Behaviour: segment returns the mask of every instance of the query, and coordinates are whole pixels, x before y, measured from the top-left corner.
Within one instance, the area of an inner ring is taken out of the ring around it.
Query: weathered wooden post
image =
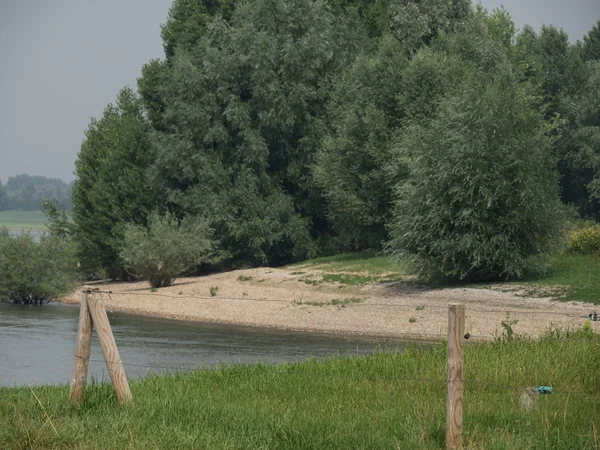
[[[465,306],[462,304],[450,304],[448,315],[448,358],[447,367],[448,371],[447,388],[447,413],[446,436],[446,448],[451,450],[462,448],[463,401],[464,370],[464,357],[463,340],[465,321]]]
[[[74,366],[70,389],[70,404],[75,405],[82,402],[87,377],[92,335],[92,319],[88,307],[86,295],[87,288],[85,286],[81,299],[77,340],[76,345]]]
[[[122,404],[132,402],[132,396],[127,379],[108,319],[103,303],[98,300],[97,293],[88,290],[87,302],[98,336],[107,366],[111,380],[115,390],[118,401]]]

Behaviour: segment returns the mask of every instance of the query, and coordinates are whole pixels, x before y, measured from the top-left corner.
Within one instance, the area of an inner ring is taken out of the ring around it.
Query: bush
[[[470,281],[519,278],[549,251],[548,244],[555,236],[561,224],[556,171],[552,158],[548,128],[532,103],[532,99],[507,72],[490,78],[474,73],[457,92],[440,103],[438,116],[428,123],[409,125],[401,137],[398,148],[410,167],[409,181],[398,187],[395,219],[392,224],[389,248],[394,255],[411,260],[421,275],[430,278]]]
[[[571,253],[590,254],[595,253],[600,254],[600,225],[594,225],[576,230],[570,232],[567,244],[567,252]]]
[[[124,233],[125,240],[120,255],[127,270],[136,276],[147,279],[150,283],[151,287],[155,288],[172,285],[176,277],[190,271],[203,262],[209,262],[209,256],[213,246],[211,239],[212,232],[205,221],[189,218],[179,223],[174,217],[162,217],[153,213],[149,218],[148,228],[131,224],[125,226]]]
[[[47,235],[42,235],[38,242],[32,234],[26,233],[16,236],[11,236],[6,228],[2,227],[0,231],[0,292],[11,301],[29,304],[40,304],[65,295],[75,289],[78,276],[76,252],[76,247],[70,239]]]

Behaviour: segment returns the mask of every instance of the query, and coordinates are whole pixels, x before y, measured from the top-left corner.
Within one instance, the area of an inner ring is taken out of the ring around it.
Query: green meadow
[[[45,231],[46,217],[41,211],[24,211],[10,210],[8,211],[0,211],[0,226],[4,226],[11,230],[20,230],[41,231]]]
[[[438,344],[431,346],[413,346],[403,352],[379,353],[363,357],[342,357],[273,366],[260,364],[223,367],[212,370],[150,377],[130,382],[135,406],[119,406],[110,384],[93,384],[87,387],[83,405],[69,407],[69,386],[0,388],[0,448],[7,449],[189,449],[442,449],[445,441],[446,345]],[[466,449],[597,449],[600,445],[598,426],[600,422],[600,337],[585,329],[571,333],[555,332],[538,341],[513,340],[468,344],[465,350],[464,444]],[[553,387],[553,394],[539,395],[535,389],[541,385]]]

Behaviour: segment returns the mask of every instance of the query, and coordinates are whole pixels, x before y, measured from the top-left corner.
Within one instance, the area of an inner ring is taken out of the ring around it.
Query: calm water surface
[[[219,364],[262,362],[269,363],[298,361],[311,357],[319,358],[336,355],[365,354],[378,350],[394,350],[402,347],[402,341],[375,338],[343,337],[274,330],[158,319],[122,313],[108,312],[109,317],[122,360],[125,365],[128,377],[139,377],[154,373],[162,373],[199,367],[206,368]],[[71,376],[78,322],[79,307],[57,304],[38,306],[14,305],[0,302],[0,385],[7,386],[69,383]],[[100,347],[94,331],[89,370],[89,376],[101,381],[108,380],[108,375]]]

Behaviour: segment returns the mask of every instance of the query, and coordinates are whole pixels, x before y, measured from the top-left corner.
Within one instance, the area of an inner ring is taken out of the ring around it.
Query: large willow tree
[[[122,266],[119,256],[119,252],[123,244],[123,227],[125,223],[145,224],[148,213],[157,202],[149,183],[146,172],[149,166],[154,160],[153,148],[150,139],[150,127],[144,116],[139,98],[130,89],[126,88],[119,93],[116,103],[108,105],[100,119],[93,119],[89,126],[75,165],[76,180],[72,189],[74,231],[80,250],[80,260],[86,271],[94,271],[101,269],[116,277]]]
[[[354,56],[361,42],[361,34],[350,28],[345,20],[334,16],[326,4],[307,0],[293,1],[258,0],[237,7],[229,23],[213,21],[194,49],[176,51],[169,70],[163,79],[160,93],[164,106],[160,133],[156,136],[157,160],[154,166],[154,180],[157,187],[166,193],[170,208],[177,213],[185,213],[208,218],[223,250],[240,264],[275,263],[314,255],[316,250],[315,238],[322,234],[325,222],[321,198],[314,186],[311,165],[326,128],[326,106],[335,78]]]
[[[545,250],[549,240],[560,222],[557,174],[551,151],[550,129],[533,103],[535,98],[517,82],[508,69],[491,77],[474,70],[460,85],[456,91],[441,101],[436,116],[425,122],[417,122],[407,126],[398,142],[398,153],[404,158],[410,173],[408,180],[397,187],[396,215],[391,224],[392,238],[388,245],[393,254],[410,259],[423,276],[432,278],[462,280],[510,279],[520,277]]]

